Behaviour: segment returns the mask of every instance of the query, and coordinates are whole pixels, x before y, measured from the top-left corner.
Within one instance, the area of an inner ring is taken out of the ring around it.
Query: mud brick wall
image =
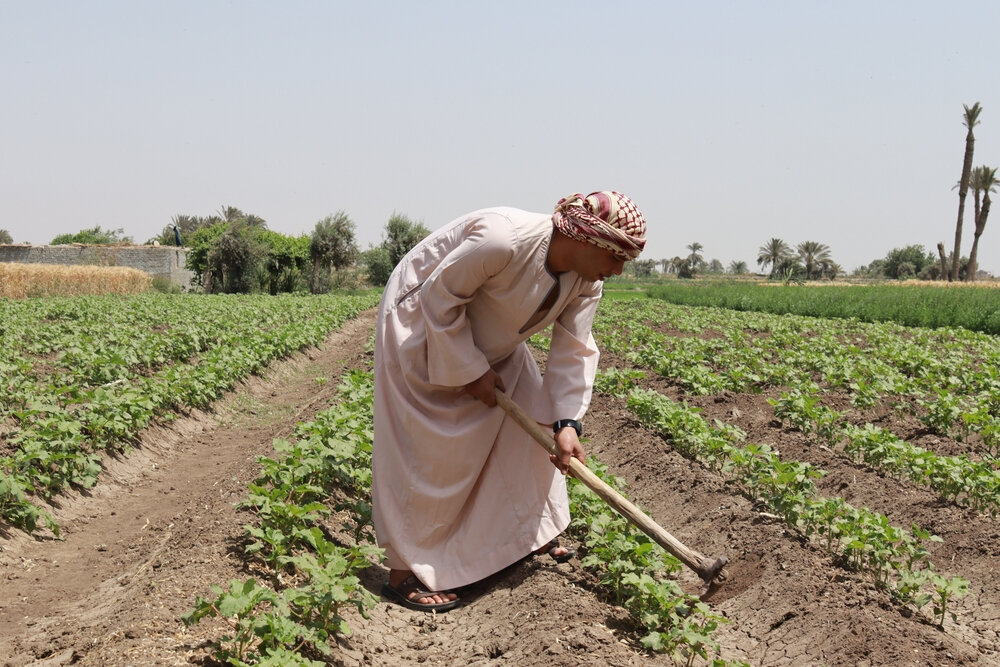
[[[162,246],[115,245],[111,246],[71,244],[50,246],[12,245],[0,245],[0,262],[69,265],[120,266],[135,268],[151,274],[155,278],[165,278],[173,284],[189,290],[194,273],[185,268],[187,252],[186,248]]]

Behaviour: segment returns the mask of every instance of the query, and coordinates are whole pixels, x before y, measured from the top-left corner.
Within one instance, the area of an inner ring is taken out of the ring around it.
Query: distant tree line
[[[103,230],[99,225],[92,228],[81,230],[74,234],[65,234],[57,235],[49,244],[54,245],[83,244],[96,245],[131,244],[133,241],[132,237],[124,235],[124,229],[120,228],[113,230]]]
[[[264,219],[227,205],[216,214],[203,217],[178,214],[151,243],[188,246],[188,267],[196,273],[196,281],[206,292],[325,292],[336,286],[384,285],[399,259],[430,232],[424,225],[395,212],[386,223],[382,242],[361,252],[355,241],[355,224],[343,210],[318,221],[311,234],[292,237],[269,230]],[[996,168],[984,165],[973,167],[976,126],[983,108],[978,104],[964,106],[963,124],[967,128],[961,176],[957,184],[959,203],[953,250],[948,253],[943,242],[937,244],[937,256],[917,244],[891,250],[886,256],[854,270],[854,276],[873,278],[974,281],[978,272],[978,248],[991,208],[991,195],[1000,183]],[[758,249],[757,264],[773,280],[832,280],[845,272],[831,257],[829,246],[816,241],[804,241],[793,248],[781,238],[771,238]],[[686,247],[688,254],[667,259],[640,259],[626,264],[624,275],[639,279],[653,276],[657,270],[689,279],[701,274],[749,274],[747,262],[733,261],[726,268],[719,259],[704,260],[702,243],[694,242]],[[54,237],[51,244],[109,244],[133,242],[122,230],[103,230],[100,226]],[[969,257],[961,256],[964,213],[969,191],[973,193],[974,233]],[[0,228],[0,243],[14,243],[8,231]]]
[[[355,225],[346,212],[339,211],[318,221],[309,235],[289,236],[268,229],[265,219],[231,206],[223,206],[217,214],[206,216],[177,215],[152,242],[167,245],[182,244],[189,249],[187,267],[195,273],[195,282],[207,293],[270,293],[301,292],[324,293],[333,288],[384,285],[398,260],[430,232],[426,227],[401,214],[393,214],[385,226],[385,237],[381,243],[362,252],[356,244]]]

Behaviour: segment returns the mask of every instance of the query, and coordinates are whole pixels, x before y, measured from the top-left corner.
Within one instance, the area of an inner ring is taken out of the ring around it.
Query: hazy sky
[[[0,224],[19,242],[48,243],[55,235],[100,225],[145,242],[179,214],[210,215],[227,204],[264,217],[270,228],[288,234],[308,233],[325,216],[344,209],[356,223],[360,248],[380,241],[386,219],[399,211],[433,229],[472,209],[504,204],[546,213],[565,194],[612,188],[630,194],[648,219],[647,259],[684,255],[690,242],[702,243],[706,259],[755,263],[758,248],[771,238],[825,243],[847,271],[909,244],[953,246],[965,133],[963,104],[982,103],[974,164],[1000,165],[1000,1],[910,0],[630,2],[462,1],[374,2],[72,1],[0,0]],[[980,242],[980,267],[1000,275],[1000,214],[997,209]],[[962,250],[968,255],[974,227],[969,193]]]

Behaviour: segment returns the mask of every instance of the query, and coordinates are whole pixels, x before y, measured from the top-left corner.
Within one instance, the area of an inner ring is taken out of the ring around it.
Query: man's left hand
[[[575,429],[569,425],[561,429],[558,433],[554,434],[554,438],[560,455],[550,455],[550,461],[565,475],[569,469],[570,458],[577,458],[581,463],[585,463],[585,454]]]

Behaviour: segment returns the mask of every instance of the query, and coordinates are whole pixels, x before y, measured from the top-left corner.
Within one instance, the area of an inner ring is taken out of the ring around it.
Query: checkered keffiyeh
[[[628,196],[611,190],[592,193],[586,196],[576,193],[563,198],[557,203],[553,217],[553,223],[558,230],[569,237],[594,244],[609,251],[625,261],[636,259],[644,247],[646,224],[642,214]]]

